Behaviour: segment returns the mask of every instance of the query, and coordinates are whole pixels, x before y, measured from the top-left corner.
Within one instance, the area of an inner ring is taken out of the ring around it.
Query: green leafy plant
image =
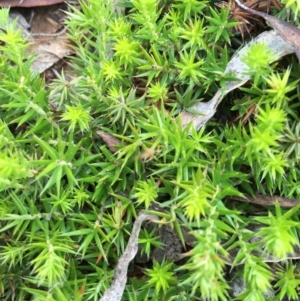
[[[254,84],[256,85],[259,83],[260,77],[265,76],[269,74],[271,69],[270,64],[271,62],[275,60],[275,58],[270,49],[267,49],[265,44],[261,43],[255,43],[257,44],[252,44],[247,53],[248,54],[244,56],[243,60],[244,62],[249,68],[250,69],[246,72],[253,76],[254,76]]]
[[[141,250],[141,254],[145,253],[148,259],[149,258],[150,258],[151,251],[151,247],[155,247],[159,248],[162,247],[162,243],[158,241],[159,237],[154,237],[154,234],[156,229],[154,227],[153,230],[149,233],[145,230],[144,229],[140,235],[139,243],[140,243],[142,247]]]
[[[300,198],[299,93],[299,66],[293,58],[286,57],[283,64],[272,63],[274,57],[264,44],[254,44],[243,59],[252,78],[247,85],[224,99],[214,118],[197,132],[191,124],[183,127],[180,116],[183,110],[196,113],[191,107],[197,102],[210,100],[217,90],[235,79],[233,74],[225,74],[225,69],[236,49],[237,37],[231,29],[238,24],[230,19],[229,9],[216,10],[211,1],[181,0],[171,1],[139,0],[122,0],[116,10],[114,1],[80,0],[80,9],[71,5],[66,24],[76,55],[69,58],[73,73],[71,79],[63,72],[47,86],[43,79],[29,70],[34,58],[26,53],[27,44],[13,23],[8,23],[8,9],[0,9],[0,72],[1,76],[0,95],[0,293],[4,300],[99,300],[112,281],[115,267],[127,244],[135,220],[141,209],[160,217],[159,224],[167,224],[182,242],[182,252],[175,261],[152,262],[151,252],[158,247],[166,247],[154,231],[142,229],[139,241],[141,251],[151,260],[144,266],[130,265],[123,301],[165,300],[265,300],[265,293],[273,289],[274,300],[297,300],[300,286],[298,263],[286,258],[299,244],[299,207],[285,208],[282,201],[288,199],[289,205]],[[231,285],[236,277],[241,277],[246,288],[234,296]],[[273,197],[278,203],[262,205],[239,201]],[[274,256],[278,262],[271,266],[265,256]],[[107,134],[105,139],[98,137],[99,130]],[[246,122],[235,122],[246,114]]]
[[[154,262],[153,267],[152,269],[148,269],[145,273],[149,276],[149,280],[147,285],[151,287],[154,286],[155,288],[155,292],[158,294],[162,291],[166,292],[168,288],[172,285],[176,285],[177,282],[173,274],[170,270],[172,264],[170,263],[163,262],[161,263]]]

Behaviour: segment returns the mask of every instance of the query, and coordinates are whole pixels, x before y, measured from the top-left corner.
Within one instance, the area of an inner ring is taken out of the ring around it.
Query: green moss
[[[290,58],[284,60],[289,69],[276,64],[262,68],[264,74],[253,73],[253,82],[232,96],[235,100],[233,107],[228,98],[223,101],[230,109],[226,126],[219,117],[197,132],[189,126],[183,130],[178,114],[202,99],[207,101],[232,76],[223,74],[228,62],[236,50],[229,44],[234,35],[230,29],[237,24],[228,18],[229,10],[216,11],[209,1],[182,0],[174,1],[137,0],[121,2],[126,11],[118,15],[107,1],[90,0],[81,2],[82,11],[72,8],[67,24],[70,38],[75,44],[76,56],[70,59],[74,71],[69,82],[63,74],[46,89],[44,80],[28,71],[33,59],[25,55],[26,43],[7,21],[7,10],[1,10],[1,24],[8,30],[0,32],[0,100],[0,223],[1,227],[0,266],[0,292],[5,300],[98,300],[111,282],[115,265],[126,246],[134,220],[140,210],[151,208],[154,203],[162,209],[157,214],[175,230],[184,244],[185,237],[179,225],[184,224],[195,237],[187,261],[172,264],[167,262],[149,267],[141,278],[130,277],[123,300],[200,300],[199,296],[211,300],[231,300],[230,280],[227,276],[230,270],[229,260],[239,265],[239,271],[231,271],[231,278],[241,273],[248,288],[239,298],[251,301],[263,300],[263,292],[274,286],[278,299],[296,298],[299,287],[298,269],[293,262],[278,263],[274,271],[258,254],[265,244],[267,253],[281,259],[298,244],[299,216],[298,207],[288,210],[278,206],[260,207],[258,214],[251,204],[233,202],[231,197],[247,195],[279,195],[294,199],[300,198],[300,169],[298,64]],[[246,59],[249,67],[257,71],[259,61],[268,59],[259,46],[251,48],[251,55]],[[257,108],[246,124],[231,122],[237,114],[243,115],[253,104]],[[141,239],[148,256],[152,245],[160,246],[151,232]],[[106,142],[96,134],[100,130],[108,134]],[[259,231],[250,230],[253,225],[261,227]],[[56,104],[55,113],[49,103]]]

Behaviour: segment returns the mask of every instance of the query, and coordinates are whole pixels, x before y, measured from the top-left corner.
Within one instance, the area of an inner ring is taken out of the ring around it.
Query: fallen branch
[[[253,197],[246,195],[245,197],[233,196],[232,195],[231,199],[248,203],[252,203],[265,206],[274,206],[276,201],[278,202],[281,207],[289,208],[294,207],[300,204],[300,200],[296,199],[291,199],[279,196],[275,196],[257,195]]]
[[[133,260],[137,253],[138,249],[138,238],[141,228],[142,223],[147,220],[158,220],[158,216],[148,214],[141,212],[135,222],[133,226],[132,232],[130,237],[126,248],[124,252],[120,258],[115,269],[114,276],[111,286],[107,289],[102,297],[98,301],[120,301],[122,297],[125,287],[127,280],[127,272],[130,261]]]

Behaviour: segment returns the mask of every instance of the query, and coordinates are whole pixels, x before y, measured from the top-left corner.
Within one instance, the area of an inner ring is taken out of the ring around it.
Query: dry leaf
[[[1,0],[0,3],[0,7],[32,7],[45,6],[52,5],[65,2],[65,0]]]
[[[156,150],[152,148],[147,148],[145,151],[140,154],[140,158],[145,162],[146,162],[152,159],[154,156],[156,152]]]
[[[35,72],[41,73],[55,64],[66,56],[74,53],[74,50],[70,47],[69,42],[65,35],[60,37],[48,37],[38,38],[31,40],[31,44],[29,48],[28,47],[28,52],[33,52],[36,56],[36,58],[31,66],[31,70]]]
[[[112,135],[106,132],[100,130],[95,133],[106,143],[106,144],[110,151],[113,153],[117,152],[119,150],[114,146],[117,146],[121,144],[121,142],[120,140],[116,138]]]
[[[23,15],[17,12],[10,12],[9,17],[10,23],[17,19],[17,27],[21,32],[23,37],[29,39],[30,45],[27,50],[27,52],[35,54],[36,58],[31,67],[31,71],[41,73],[43,72],[65,57],[74,53],[74,50],[70,46],[70,42],[67,38],[65,30],[61,31],[61,33],[33,33],[27,29],[31,28],[30,27]],[[48,23],[42,26],[48,26],[47,29],[51,30],[55,30],[53,23],[51,23],[52,27],[50,29]],[[41,28],[41,22],[39,22],[40,26]]]

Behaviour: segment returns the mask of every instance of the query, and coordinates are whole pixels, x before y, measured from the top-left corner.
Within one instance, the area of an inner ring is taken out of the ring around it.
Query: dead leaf
[[[36,59],[31,66],[31,71],[41,73],[47,69],[51,67],[65,57],[74,53],[74,51],[71,46],[71,42],[67,38],[66,30],[64,29],[56,34],[57,29],[62,25],[51,20],[49,11],[44,15],[49,17],[43,19],[41,16],[42,12],[36,14],[36,19],[33,23],[33,28],[40,28],[45,32],[33,32],[29,31],[30,26],[27,22],[23,15],[17,12],[10,12],[9,17],[10,23],[17,19],[17,27],[21,32],[23,37],[27,39],[30,44],[26,51],[35,55]]]
[[[47,6],[65,2],[64,0],[1,0],[0,3],[0,7],[30,7]]]
[[[55,64],[66,56],[74,53],[74,50],[70,46],[69,41],[65,35],[61,37],[49,37],[41,39],[35,38],[37,39],[31,40],[31,44],[27,51],[35,54],[36,58],[31,66],[31,70],[35,72],[41,73]]]
[[[146,162],[152,159],[154,156],[156,152],[156,150],[152,148],[147,148],[145,151],[140,154],[140,158],[145,162]]]
[[[115,153],[119,150],[114,146],[117,146],[121,144],[121,142],[120,140],[116,138],[112,135],[106,132],[100,130],[95,133],[106,143],[106,144],[109,149],[112,153]]]

